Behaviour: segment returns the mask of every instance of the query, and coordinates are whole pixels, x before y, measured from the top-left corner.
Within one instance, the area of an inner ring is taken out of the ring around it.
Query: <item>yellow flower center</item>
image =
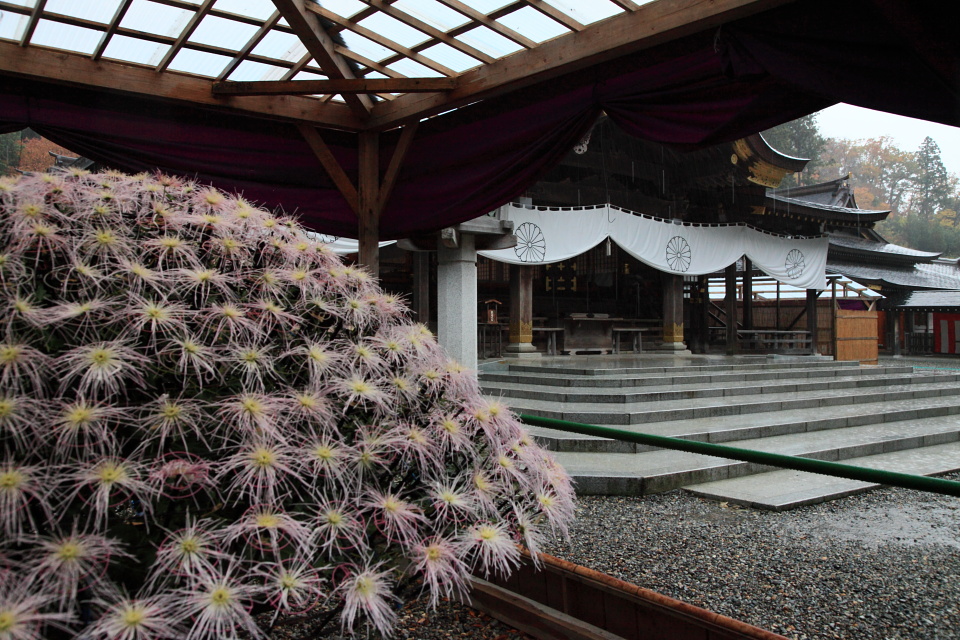
[[[444,430],[451,434],[455,434],[459,432],[459,425],[455,421],[447,419],[443,422],[442,426]]]
[[[80,545],[74,542],[65,542],[56,550],[56,556],[61,560],[69,562],[81,557],[82,553],[82,549]]]
[[[13,414],[15,406],[14,402],[12,400],[0,399],[0,419],[6,418]]]
[[[161,238],[160,243],[161,246],[166,249],[174,249],[179,248],[183,245],[183,241],[178,238],[177,237],[167,237]]]
[[[0,364],[9,364],[18,361],[23,351],[19,346],[11,345],[6,345],[0,348]]]
[[[17,617],[13,611],[0,611],[0,633],[4,633],[13,630],[18,623]]]
[[[437,561],[441,559],[442,555],[442,550],[436,545],[432,545],[427,548],[426,555],[427,560],[432,561]]]
[[[343,520],[342,516],[339,512],[335,511],[331,511],[326,514],[326,519],[328,523],[335,526],[341,524]]]
[[[279,581],[280,585],[283,590],[290,590],[298,586],[298,582],[296,578],[290,574],[286,573],[282,575]]]
[[[393,513],[395,513],[400,510],[401,504],[396,499],[392,498],[388,498],[382,505],[384,510]]]
[[[326,445],[322,445],[315,448],[314,453],[317,458],[321,460],[326,461],[334,458],[334,452],[332,448]]]
[[[105,464],[99,471],[97,475],[101,482],[108,485],[112,484],[126,477],[125,469],[121,466],[113,464]]]
[[[243,313],[237,308],[231,305],[225,305],[222,309],[222,315],[227,318],[231,319],[235,319],[243,316]]]
[[[101,230],[95,233],[95,238],[98,244],[102,246],[110,246],[115,244],[118,240],[116,234],[109,230]]]
[[[146,617],[146,612],[140,607],[127,607],[123,612],[121,618],[122,624],[127,628],[135,628],[140,626]]]
[[[483,526],[479,531],[479,535],[482,540],[487,541],[491,540],[497,537],[497,533],[496,530],[488,526]]]
[[[102,366],[106,364],[111,360],[112,354],[108,349],[102,348],[97,348],[91,352],[89,356],[91,363],[98,366]]]
[[[258,448],[251,454],[251,458],[255,466],[262,468],[267,468],[273,466],[277,460],[274,452],[264,448]]]
[[[307,395],[302,394],[297,396],[297,401],[301,407],[309,409],[315,409],[318,405],[317,401],[314,397]]]
[[[375,591],[375,586],[372,580],[365,576],[361,576],[356,580],[355,587],[357,593],[362,597],[370,597]]]
[[[219,587],[210,592],[210,599],[211,603],[219,607],[225,606],[230,603],[232,599],[232,595],[228,589],[224,587]]]
[[[555,502],[553,497],[549,495],[542,495],[538,496],[538,500],[544,508],[549,508],[553,506]]]
[[[263,413],[263,405],[255,399],[251,398],[247,398],[242,401],[241,405],[245,413],[252,416],[257,416]]]
[[[11,470],[0,473],[0,489],[7,491],[19,488],[22,484],[24,480],[24,477],[22,473],[16,470]]]
[[[258,527],[267,529],[276,528],[280,525],[280,520],[276,515],[267,513],[257,515],[255,522]]]
[[[91,423],[94,418],[94,411],[90,408],[82,405],[74,407],[68,411],[65,417],[68,424],[74,427],[79,427]]]
[[[180,542],[179,546],[181,551],[186,555],[192,555],[197,553],[200,549],[200,542],[193,538],[189,538]]]

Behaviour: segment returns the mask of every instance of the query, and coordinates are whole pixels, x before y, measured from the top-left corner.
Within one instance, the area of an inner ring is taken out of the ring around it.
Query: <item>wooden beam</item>
[[[588,26],[582,31],[553,39],[533,49],[505,57],[492,64],[460,74],[458,89],[442,95],[409,95],[375,106],[368,124],[370,129],[386,129],[414,119],[420,119],[473,102],[503,94],[689,35],[713,28],[725,23],[798,0],[660,0],[640,7],[637,11],[621,14]]]
[[[358,191],[328,147],[315,127],[307,124],[300,124],[298,127],[303,137],[310,147],[352,210],[359,216]]]
[[[381,212],[385,208],[394,188],[402,164],[411,146],[420,122],[412,122],[404,127],[392,156],[386,172],[381,183],[379,193],[379,203],[378,207]]]
[[[103,55],[113,36],[116,32],[120,24],[133,1],[134,0],[123,0],[116,10],[110,22],[107,30],[103,35],[99,43],[92,56],[92,60],[99,60]]]
[[[274,4],[325,74],[331,79],[351,79],[355,77],[346,60],[335,52],[335,44],[323,27],[318,16],[307,10],[308,5],[306,0],[273,0]],[[367,117],[373,105],[372,99],[365,95],[348,94],[343,98],[359,119]]]
[[[265,81],[215,82],[212,88],[214,95],[270,95],[351,94],[437,92],[453,90],[456,86],[456,78],[377,78],[371,79]]]
[[[174,58],[180,51],[203,19],[211,10],[215,0],[203,0],[203,3],[196,9],[194,14],[190,19],[173,44],[163,57],[155,69],[158,73],[165,71]]]
[[[370,40],[417,62],[445,76],[457,76],[456,72],[432,59],[397,43],[372,30],[367,28],[352,20],[345,18],[314,3],[306,5],[309,11]]]
[[[358,149],[359,155],[358,189],[359,219],[358,235],[359,245],[359,263],[368,269],[376,278],[379,274],[379,226],[381,210],[380,204],[379,169],[379,132],[366,132],[360,132]]]
[[[210,93],[211,80],[170,72],[159,74],[149,68],[103,60],[95,61],[86,56],[32,46],[27,56],[17,43],[0,42],[0,75],[4,74],[43,80],[53,83],[110,90],[115,92],[152,98],[221,108],[226,111],[238,112],[284,120],[302,121],[338,129],[355,131],[362,128],[362,124],[343,104],[325,104],[311,98],[294,96],[256,97],[215,97]]]

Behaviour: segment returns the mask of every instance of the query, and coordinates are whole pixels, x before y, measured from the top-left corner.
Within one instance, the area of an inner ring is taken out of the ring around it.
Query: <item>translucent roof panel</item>
[[[289,61],[296,61],[303,57],[307,52],[306,48],[298,38],[294,35],[278,31],[272,30],[256,45],[252,52],[253,54],[271,58]]]
[[[183,48],[174,58],[169,67],[171,70],[184,72],[196,75],[212,77],[217,77],[230,62],[231,58],[225,56]]]
[[[27,7],[32,8],[36,6],[37,0],[6,0],[6,3],[18,6]]]
[[[480,26],[462,34],[457,39],[495,58],[499,58],[516,52],[524,48],[521,45],[484,26]]]
[[[90,55],[96,48],[102,37],[102,32],[46,20],[40,20],[30,41],[32,45],[46,46]]]
[[[369,7],[358,0],[324,0],[322,3],[323,8],[345,18],[352,17],[364,9]]]
[[[480,61],[445,44],[441,43],[425,49],[421,53],[431,59],[459,73],[477,66],[481,64]]]
[[[121,23],[122,27],[153,34],[178,37],[194,15],[195,11],[162,5],[146,0],[134,0]]]
[[[539,43],[570,32],[565,26],[530,7],[524,7],[497,19],[502,24],[510,28],[531,40]]]
[[[285,68],[261,63],[248,60],[244,60],[230,75],[227,79],[233,81],[262,81],[281,80],[289,70]]]
[[[190,37],[189,41],[201,44],[205,44],[235,51],[239,51],[257,31],[257,27],[228,19],[207,15],[202,20]]]
[[[418,19],[442,31],[447,32],[468,22],[468,18],[459,12],[440,3],[435,0],[398,0],[393,6]]]
[[[122,0],[47,0],[44,10],[47,12],[80,18],[104,24],[109,24]]]
[[[383,13],[378,12],[363,20],[358,24],[404,47],[411,48],[423,42],[428,39],[427,34]]]
[[[574,0],[545,0],[545,2],[553,6],[580,23],[586,25],[605,19],[623,12],[622,8],[607,0],[592,0],[585,2]]]
[[[29,16],[17,14],[7,11],[0,11],[0,38],[19,41],[22,37],[29,22]]]
[[[462,0],[462,3],[482,13],[488,14],[501,8],[509,4],[512,4],[512,0]]]
[[[375,61],[379,61],[395,54],[395,52],[387,48],[364,37],[349,31],[344,31],[341,35],[349,49],[356,52],[364,57]]]
[[[403,59],[389,65],[386,67],[406,77],[442,77],[442,74],[421,64],[407,58]]]
[[[169,50],[170,46],[115,34],[111,39],[104,53],[104,57],[123,61],[127,61],[152,66],[158,65]]]
[[[255,18],[259,20],[266,20],[277,10],[271,0],[216,0],[214,9],[244,16]]]

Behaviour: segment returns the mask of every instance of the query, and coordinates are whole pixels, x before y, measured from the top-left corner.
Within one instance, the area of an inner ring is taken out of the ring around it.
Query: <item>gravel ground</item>
[[[640,498],[582,497],[569,543],[556,544],[547,552],[624,580],[795,639],[943,640],[960,638],[960,499],[899,489],[882,489],[850,498],[780,513],[750,510],[697,498],[679,491]]]

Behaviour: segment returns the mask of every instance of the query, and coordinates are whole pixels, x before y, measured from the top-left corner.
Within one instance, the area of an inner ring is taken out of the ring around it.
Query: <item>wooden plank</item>
[[[21,47],[26,47],[29,43],[33,35],[41,17],[43,15],[46,2],[46,0],[38,0],[31,14],[27,25],[19,43]]]
[[[266,36],[268,32],[276,26],[282,17],[279,11],[275,11],[263,24],[241,49],[233,59],[221,72],[218,76],[216,80],[221,81],[225,79],[250,55],[253,50],[262,40]]]
[[[114,34],[116,33],[120,23],[123,19],[133,0],[124,0],[117,8],[110,22],[107,30],[103,35],[99,43],[92,56],[92,60],[99,60],[102,56]]]
[[[314,5],[303,0],[272,0],[276,7],[323,71],[330,79],[347,79],[355,77],[346,60],[335,52],[335,44],[323,27],[318,16],[306,9]],[[358,117],[363,118],[368,115],[373,105],[371,98],[365,95],[346,94],[343,98]]]
[[[714,28],[726,22],[796,1],[792,0],[660,0],[640,7],[637,11],[621,14],[588,26],[582,31],[553,39],[533,49],[502,58],[496,62],[461,74],[459,87],[450,93],[439,95],[410,95],[374,107],[369,124],[371,128],[385,129],[414,118],[422,118],[472,102],[506,93],[691,34]]]
[[[442,4],[461,13],[469,18],[472,22],[486,27],[527,49],[532,49],[538,46],[536,42],[527,38],[518,32],[500,23],[491,17],[458,0],[437,0]]]
[[[453,90],[456,86],[456,78],[381,78],[371,79],[362,78],[358,79],[262,81],[214,82],[212,89],[214,95],[303,95],[316,94],[387,93],[436,92]]]
[[[562,11],[551,5],[543,0],[524,0],[527,4],[570,30],[576,32],[582,31],[585,27],[581,23]]]
[[[326,19],[370,40],[417,62],[445,76],[451,77],[458,75],[455,71],[426,56],[422,55],[416,51],[403,46],[386,37],[351,20],[343,17],[316,4],[311,3],[306,5],[308,10]]]
[[[103,60],[94,61],[84,56],[32,46],[27,56],[17,44],[0,42],[0,73],[44,80],[58,84],[90,87],[158,99],[165,99],[222,108],[226,111],[242,112],[286,120],[303,121],[344,130],[358,130],[362,125],[346,106],[338,104],[324,104],[314,99],[296,96],[264,97],[214,97],[210,91],[211,82],[206,79],[169,72],[159,74],[148,68]]]
[[[496,60],[491,56],[426,23],[382,0],[367,0],[370,6],[414,28],[427,34],[436,40],[445,44],[483,63],[491,63]]]
[[[184,45],[188,40],[205,16],[209,13],[213,6],[214,0],[204,0],[199,7],[194,9],[195,12],[171,47],[163,57],[155,69],[158,72],[164,72],[177,54],[178,55]]]
[[[298,127],[303,137],[319,160],[329,176],[354,212],[359,216],[358,192],[356,188],[328,147],[314,126],[301,123]]]

